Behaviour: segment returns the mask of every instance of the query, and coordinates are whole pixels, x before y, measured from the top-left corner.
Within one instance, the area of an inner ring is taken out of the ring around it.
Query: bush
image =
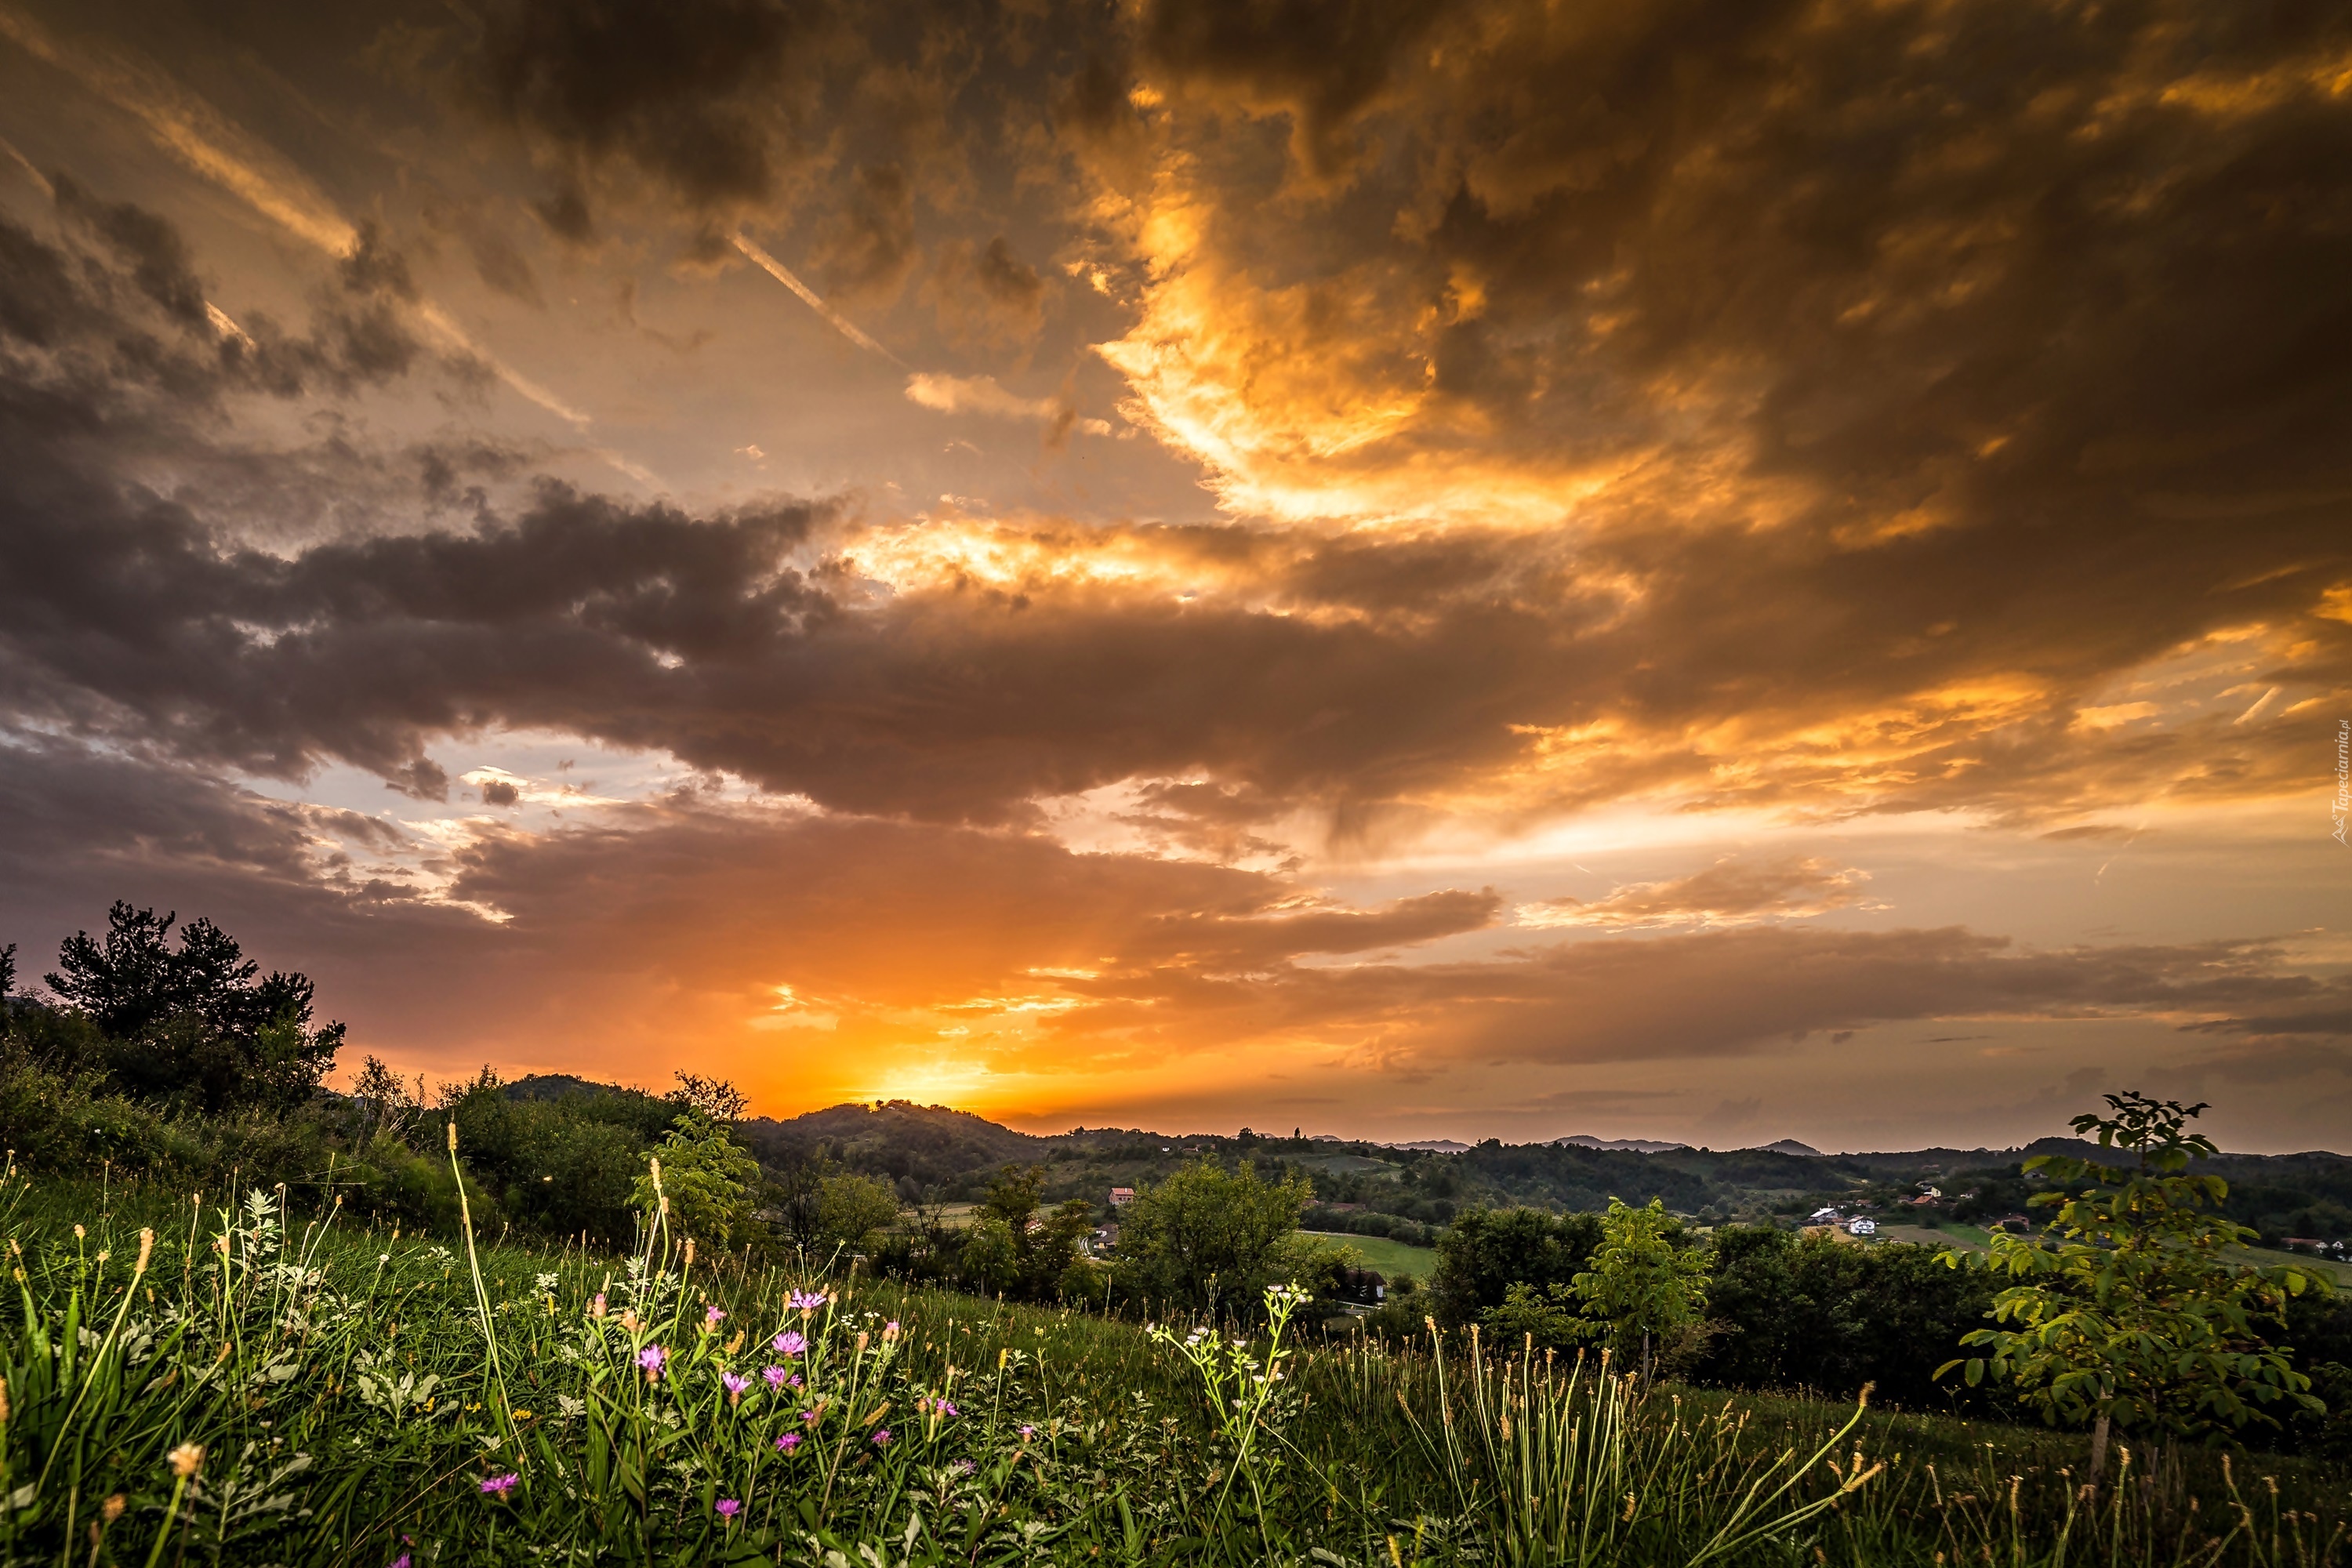
[[[460,1210],[457,1182],[446,1160],[429,1157],[395,1142],[384,1139],[371,1146],[360,1161],[339,1169],[338,1176],[352,1184],[345,1206],[373,1219],[387,1220],[411,1231],[453,1234],[459,1228]],[[501,1224],[498,1202],[475,1181],[469,1180],[465,1190],[478,1230]]]
[[[883,1179],[843,1173],[827,1178],[821,1184],[818,1200],[818,1226],[824,1244],[855,1255],[870,1252],[879,1233],[895,1223],[900,1208],[893,1184]]]
[[[1591,1214],[1560,1215],[1528,1207],[1468,1210],[1461,1214],[1438,1241],[1439,1260],[1431,1282],[1431,1311],[1449,1330],[1465,1327],[1486,1311],[1504,1306],[1510,1285],[1524,1282],[1541,1293],[1554,1283],[1567,1289],[1585,1268],[1602,1240],[1601,1219]]]

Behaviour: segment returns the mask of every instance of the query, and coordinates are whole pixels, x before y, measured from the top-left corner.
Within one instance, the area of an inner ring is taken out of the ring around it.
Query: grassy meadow
[[[2347,1562],[2344,1476],[2307,1463],[2191,1451],[2084,1494],[2080,1437],[1788,1398],[1633,1387],[1598,1364],[1460,1339],[1399,1351],[1297,1349],[1277,1301],[1273,1335],[1130,1321],[689,1255],[656,1243],[626,1258],[373,1229],[306,1199],[29,1183],[12,1173],[0,1203],[17,1301],[0,1353],[0,1554],[12,1563],[415,1564],[498,1563],[1093,1563],[1556,1564],[2332,1563]]]
[[[1304,1232],[1318,1240],[1351,1249],[1361,1258],[1363,1266],[1379,1271],[1392,1282],[1405,1276],[1425,1283],[1436,1268],[1438,1255],[1434,1248],[1413,1247],[1386,1237],[1338,1232]]]

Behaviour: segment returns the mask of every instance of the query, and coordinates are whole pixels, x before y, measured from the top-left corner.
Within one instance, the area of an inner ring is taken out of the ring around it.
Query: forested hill
[[[1653,1152],[1560,1143],[1507,1145],[1492,1140],[1458,1152],[1404,1149],[1376,1143],[1259,1135],[1166,1134],[1131,1129],[1084,1129],[1045,1137],[1021,1132],[961,1110],[891,1101],[844,1104],[787,1119],[754,1119],[740,1124],[742,1138],[771,1170],[820,1163],[889,1179],[907,1202],[973,1200],[1005,1163],[1045,1166],[1048,1197],[1085,1196],[1101,1203],[1110,1187],[1160,1181],[1189,1160],[1207,1157],[1230,1165],[1244,1159],[1307,1175],[1319,1201],[1310,1223],[1423,1242],[1466,1206],[1529,1204],[1559,1210],[1599,1210],[1613,1196],[1638,1204],[1654,1197],[1700,1222],[1797,1220],[1824,1205],[1862,1205],[1889,1217],[1928,1184],[1945,1194],[1937,1217],[1979,1225],[2023,1210],[2033,1184],[2021,1165],[2036,1153],[2098,1154],[2096,1146],[2054,1137],[2012,1150],[1952,1149],[1807,1156],[1766,1150],[1668,1149]],[[2274,1156],[2224,1154],[2206,1167],[2231,1182],[2231,1213],[2271,1236],[2352,1237],[2352,1160],[2331,1152]],[[542,1095],[557,1080],[538,1078],[510,1086],[510,1093]],[[568,1079],[564,1090],[592,1088]]]

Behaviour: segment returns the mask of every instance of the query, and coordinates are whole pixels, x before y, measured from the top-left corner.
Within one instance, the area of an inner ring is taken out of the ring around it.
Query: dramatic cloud
[[[2092,8],[1678,1],[1636,9],[1307,1],[988,9],[923,0],[595,6],[503,0],[477,14],[338,13],[310,31],[0,12],[0,789],[10,800],[8,941],[89,923],[113,895],[199,907],[345,989],[355,1020],[422,1062],[705,1052],[784,1104],[891,1086],[1008,1107],[1223,1106],[1283,1089],[1370,1118],[1404,1074],[1463,1120],[1587,1104],[1682,1135],[1786,1115],[1771,1067],[1949,1018],[2049,1069],[1980,1113],[2015,1119],[2128,1061],[2244,1079],[2286,1121],[2336,1102],[2345,1052],[2344,861],[2324,826],[2352,648],[2352,34],[2338,18],[2150,0]],[[1874,1054],[1887,1086],[1966,1073],[1926,1034]],[[776,1065],[823,1037],[823,1083]]]

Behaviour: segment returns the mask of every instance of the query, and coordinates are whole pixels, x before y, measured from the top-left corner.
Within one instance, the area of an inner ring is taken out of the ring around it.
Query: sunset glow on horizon
[[[268,965],[306,970],[362,1055],[434,1079],[553,1071],[662,1088],[680,1068],[734,1079],[761,1115],[903,1097],[1013,1123],[1520,1141],[1577,1133],[1851,1149],[2022,1142],[2118,1088],[2199,1100],[2227,1147],[2352,1151],[2352,861],[2344,833],[2352,678],[2352,27],[2207,4],[1156,4],[1054,6],[922,0],[496,1],[479,13],[401,0],[268,16],[165,0],[0,0],[0,924],[27,978],[117,899],[217,920]]]

